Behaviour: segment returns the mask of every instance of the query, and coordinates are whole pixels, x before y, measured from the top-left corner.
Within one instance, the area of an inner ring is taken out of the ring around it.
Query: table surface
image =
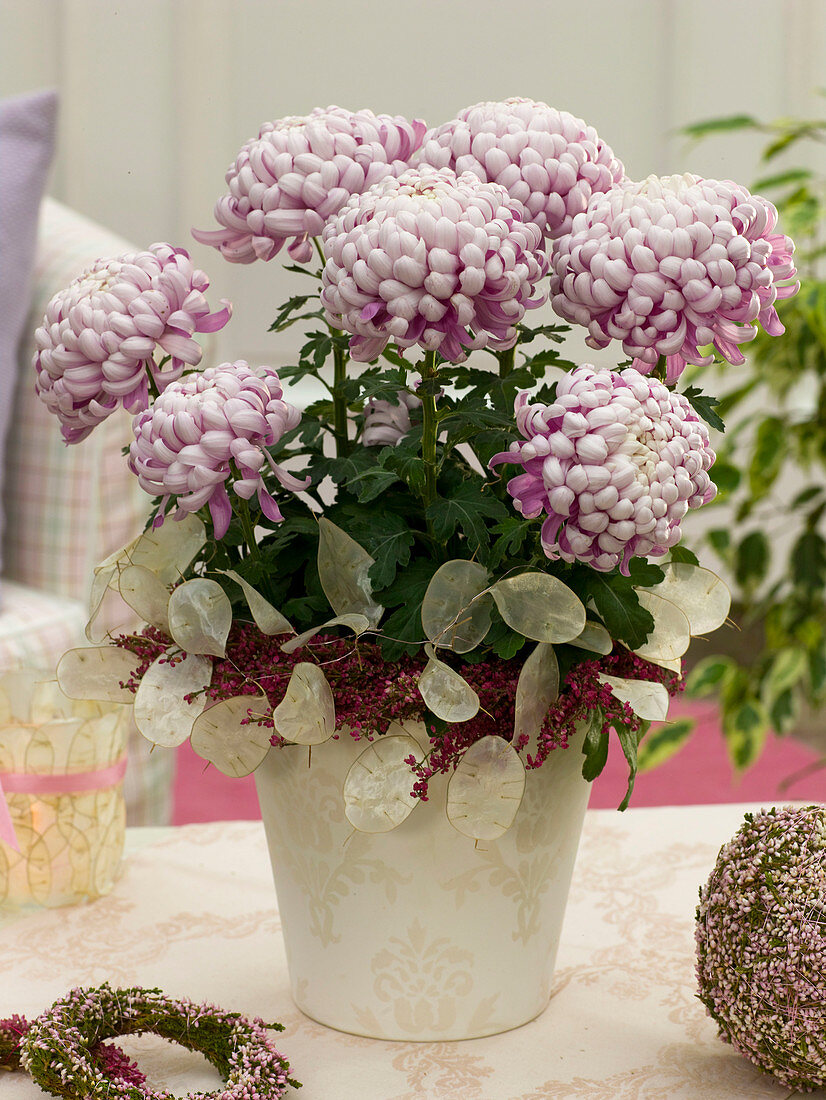
[[[455,1043],[393,1043],[350,1036],[326,1028],[305,1017],[292,1003],[263,827],[257,822],[225,822],[168,829],[129,829],[125,869],[111,895],[88,905],[0,918],[0,1015],[36,1015],[74,985],[143,985],[285,1024],[275,1043],[304,1085],[296,1100],[551,1100],[583,1097],[589,1100],[776,1100],[790,1095],[717,1038],[715,1026],[695,996],[693,923],[698,887],[708,876],[721,845],[737,830],[748,805],[588,811],[558,958],[554,995],[546,1012],[534,1022],[500,1036]],[[197,1057],[150,1036],[123,1041],[152,1083],[182,1095],[191,1089],[218,1089],[219,1077]],[[23,1074],[2,1074],[3,1100],[37,1100],[45,1094]]]

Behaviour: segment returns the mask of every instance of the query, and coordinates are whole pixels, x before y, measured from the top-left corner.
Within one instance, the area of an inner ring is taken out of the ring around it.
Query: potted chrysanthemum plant
[[[54,300],[38,336],[37,387],[75,443],[120,404],[135,414],[129,466],[157,503],[149,530],[96,571],[93,605],[113,586],[148,624],[144,630],[66,654],[58,670],[65,691],[134,700],[137,725],[155,744],[173,746],[189,737],[196,752],[231,776],[255,771],[271,848],[296,1000],[311,1016],[344,1029],[387,1038],[457,1038],[496,1032],[528,1020],[547,1004],[559,930],[589,787],[616,736],[634,781],[637,747],[650,721],[665,721],[691,636],[720,626],[730,606],[725,586],[679,546],[682,520],[715,495],[708,427],[714,399],[679,387],[683,366],[708,358],[708,344],[733,362],[758,322],[777,332],[774,298],[794,291],[790,241],[774,231],[774,208],[738,185],[682,176],[631,182],[608,146],[582,120],[528,99],[475,105],[442,127],[333,108],[265,125],[230,167],[215,230],[194,233],[232,262],[270,261],[284,245],[305,285],[274,318],[275,333],[299,322],[307,331],[298,363],[274,370],[237,361],[201,370],[192,333],[225,325],[229,308],[210,312],[205,280],[181,250],[161,246],[94,267]],[[561,319],[587,326],[592,347],[620,344],[629,361],[612,369],[570,364],[559,352],[566,324],[527,325],[527,312],[548,299]],[[312,377],[328,395],[299,412],[281,386]]]

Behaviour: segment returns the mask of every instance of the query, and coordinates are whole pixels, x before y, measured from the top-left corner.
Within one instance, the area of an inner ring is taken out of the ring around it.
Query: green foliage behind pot
[[[785,230],[795,239],[802,290],[783,306],[784,339],[774,341],[761,331],[747,349],[748,379],[723,397],[718,408],[728,428],[715,468],[715,479],[728,517],[705,534],[733,583],[735,617],[741,631],[727,652],[704,658],[692,672],[688,688],[697,696],[716,694],[721,704],[723,731],[734,766],[742,770],[758,758],[769,730],[785,735],[798,727],[804,715],[826,704],[826,297],[826,176],[789,159],[812,160],[811,151],[826,140],[826,120],[781,120],[767,125],[743,115],[691,125],[684,132],[695,139],[740,130],[766,136],[762,159],[766,169],[752,187],[774,200]],[[781,159],[788,166],[774,168]]]

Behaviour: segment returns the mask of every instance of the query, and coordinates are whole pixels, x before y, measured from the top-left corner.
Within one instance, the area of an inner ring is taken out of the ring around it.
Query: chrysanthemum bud
[[[396,403],[378,398],[372,398],[366,403],[363,414],[364,422],[362,441],[365,446],[395,446],[411,429],[410,411],[421,406],[421,400],[405,391],[398,391]]]

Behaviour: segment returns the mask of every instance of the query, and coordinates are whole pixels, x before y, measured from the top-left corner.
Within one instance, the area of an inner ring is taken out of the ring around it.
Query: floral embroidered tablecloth
[[[694,996],[693,916],[699,886],[709,874],[720,846],[734,833],[748,807],[728,805],[589,812],[578,857],[550,1006],[538,1020],[507,1034],[459,1043],[388,1043],[346,1035],[315,1024],[292,1005],[264,833],[260,823],[232,822],[167,829],[130,829],[125,870],[110,896],[87,906],[0,917],[0,1016],[35,1015],[75,984],[157,985],[170,994],[211,1001],[225,1008],[282,1022],[287,1028],[275,1041],[304,1085],[298,1100],[547,1100],[582,1097],[591,1100],[775,1100],[790,1095],[717,1039],[715,1026]],[[200,1058],[148,1036],[122,1042],[154,1084],[184,1095],[188,1090],[218,1088],[219,1078]],[[45,1095],[22,1074],[1,1074],[2,1100],[35,1100]]]

